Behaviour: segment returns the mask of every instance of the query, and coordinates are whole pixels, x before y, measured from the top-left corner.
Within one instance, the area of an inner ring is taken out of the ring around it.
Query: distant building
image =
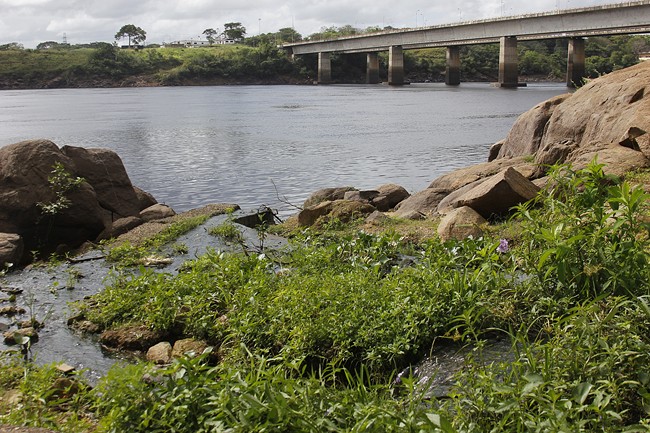
[[[184,48],[203,47],[211,45],[209,41],[205,40],[199,40],[190,39],[188,40],[184,40],[174,41],[163,45],[169,47]],[[226,45],[235,44],[241,42],[241,39],[229,39],[224,34],[217,36],[214,40],[214,45]]]
[[[644,53],[639,53],[639,60],[642,61],[646,61],[650,60],[650,52],[646,52]]]

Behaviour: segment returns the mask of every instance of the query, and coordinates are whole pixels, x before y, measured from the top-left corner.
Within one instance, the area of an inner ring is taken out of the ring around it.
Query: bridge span
[[[374,84],[379,82],[379,68],[378,53],[385,50],[389,52],[388,84],[397,85],[404,84],[404,50],[437,47],[447,47],[446,85],[460,85],[460,46],[500,42],[498,87],[518,87],[517,41],[568,38],[568,48],[566,82],[569,87],[581,81],[585,73],[585,37],[624,34],[650,33],[650,0],[640,0],[631,2],[516,16],[423,27],[387,31],[320,41],[307,41],[282,45],[291,55],[318,54],[318,83],[331,83],[331,53],[367,53],[367,83]]]

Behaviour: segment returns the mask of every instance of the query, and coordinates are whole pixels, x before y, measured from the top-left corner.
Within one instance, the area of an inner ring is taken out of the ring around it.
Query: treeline
[[[36,50],[24,49],[19,43],[0,45],[0,88],[86,87],[134,85],[181,85],[235,83],[296,83],[313,81],[317,75],[317,55],[299,56],[293,62],[280,45],[284,43],[301,41],[304,37],[289,27],[276,32],[247,38],[237,45],[222,45],[194,48],[173,48],[150,45],[141,50],[121,49],[114,44],[99,42],[81,45],[70,45],[49,41],[41,43]],[[650,37],[645,35],[629,36],[589,37],[586,42],[586,68],[588,77],[593,77],[636,64],[641,53],[650,52]],[[560,39],[519,43],[519,70],[524,80],[563,80],[566,69],[567,40]],[[493,81],[497,79],[499,46],[495,44],[465,46],[461,50],[461,76],[463,81]],[[413,82],[444,82],[445,62],[445,48],[405,51],[405,70],[407,79]],[[364,54],[333,54],[332,59],[332,75],[335,82],[360,83],[365,81],[366,58]],[[355,34],[353,28],[329,28],[318,34],[310,35],[307,39]],[[380,55],[380,77],[386,78],[388,57],[386,52]]]

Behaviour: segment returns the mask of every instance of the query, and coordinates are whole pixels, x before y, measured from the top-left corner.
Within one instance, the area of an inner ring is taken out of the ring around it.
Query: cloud
[[[461,21],[552,10],[559,8],[591,6],[613,2],[602,0],[532,0],[525,2],[510,0],[463,0],[459,2],[420,0],[403,0],[397,7],[394,0],[278,0],[225,0],[218,2],[211,0],[173,0],[162,2],[155,0],[133,1],[129,0],[0,0],[0,43],[19,42],[30,48],[45,40],[60,40],[65,32],[70,43],[101,41],[112,42],[115,34],[123,24],[134,24],[147,31],[147,42],[198,37],[205,28],[222,28],[225,22],[241,22],[248,30],[249,35],[276,31],[281,28],[293,26],[300,34],[309,35],[325,27],[350,25],[361,28],[377,26],[409,27],[442,24]]]

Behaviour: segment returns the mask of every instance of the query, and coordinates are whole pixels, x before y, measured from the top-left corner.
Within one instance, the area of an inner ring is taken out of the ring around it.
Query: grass
[[[480,431],[650,431],[650,250],[649,197],[642,189],[604,175],[601,166],[594,164],[576,173],[566,166],[554,169],[552,186],[536,201],[519,207],[514,218],[485,238],[443,243],[436,239],[414,241],[395,230],[401,223],[378,235],[333,225],[317,230],[293,231],[292,248],[275,257],[211,252],[188,263],[178,275],[149,272],[119,279],[84,308],[87,318],[105,328],[140,323],[167,334],[170,338],[193,337],[212,344],[221,362],[212,365],[210,358],[182,359],[156,371],[144,364],[115,367],[96,389],[82,394],[89,400],[100,431],[315,431],[338,432],[373,431],[473,432]],[[406,376],[395,382],[395,374],[445,342],[470,346],[468,364],[455,375],[455,384],[443,400],[425,396],[416,379]],[[495,335],[511,341],[512,356],[485,364],[482,351]],[[20,416],[20,409],[0,416],[0,422]],[[504,249],[503,233],[519,232]],[[40,391],[28,391],[24,398],[38,400]],[[10,373],[14,387],[23,381]],[[79,419],[82,408],[70,410]],[[142,381],[145,372],[155,380]],[[38,416],[49,420],[48,410]]]

